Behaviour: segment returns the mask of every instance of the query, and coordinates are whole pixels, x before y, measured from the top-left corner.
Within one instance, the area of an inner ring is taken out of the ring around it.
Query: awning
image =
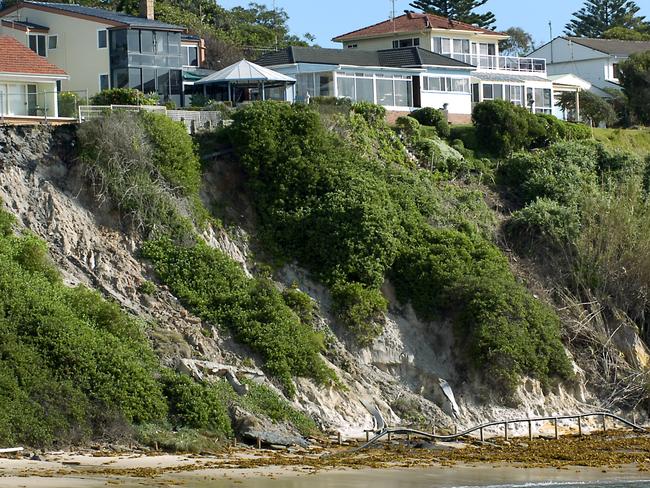
[[[252,84],[257,83],[296,83],[295,79],[278,72],[272,70],[255,64],[246,60],[243,60],[208,76],[195,83],[197,85],[202,85],[224,83],[248,83]]]

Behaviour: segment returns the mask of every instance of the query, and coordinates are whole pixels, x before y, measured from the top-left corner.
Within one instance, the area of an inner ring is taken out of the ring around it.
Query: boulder
[[[288,446],[297,445],[303,447],[307,447],[310,443],[303,437],[290,425],[286,423],[276,423],[264,416],[251,413],[238,406],[233,406],[230,411],[233,425],[236,435],[240,438],[251,442],[255,442],[259,439],[263,445]]]

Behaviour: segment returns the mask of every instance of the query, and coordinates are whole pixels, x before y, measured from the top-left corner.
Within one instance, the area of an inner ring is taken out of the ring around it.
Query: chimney
[[[140,17],[145,18],[149,20],[154,20],[155,15],[154,12],[154,6],[155,0],[140,0],[140,6],[139,13]]]

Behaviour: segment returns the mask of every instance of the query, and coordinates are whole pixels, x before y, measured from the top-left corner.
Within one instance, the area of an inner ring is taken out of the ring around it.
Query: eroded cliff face
[[[75,127],[56,128],[0,128],[0,198],[23,226],[48,242],[52,256],[69,285],[83,284],[99,291],[148,324],[148,334],[163,363],[187,372],[209,376],[210,372],[225,367],[273,385],[273,381],[262,374],[258,359],[216,324],[206,323],[186,310],[165,286],[159,286],[153,296],[141,292],[141,285],[147,280],[156,281],[150,269],[137,255],[141,242],[136,233],[127,233],[119,214],[109,206],[97,204],[75,159]],[[425,323],[418,320],[411,307],[398,304],[389,283],[384,286],[384,293],[391,303],[382,335],[368,348],[358,349],[330,314],[330,298],[326,288],[312,280],[304,270],[288,264],[275,275],[279,287],[295,284],[317,302],[319,309],[318,327],[328,335],[327,360],[340,378],[341,387],[320,388],[307,379],[298,379],[296,405],[313,416],[324,430],[341,431],[345,435],[361,435],[363,430],[371,427],[371,418],[360,401],[367,400],[376,404],[392,425],[412,421],[447,429],[460,428],[495,418],[512,418],[592,410],[600,406],[603,391],[594,391],[591,372],[575,365],[576,379],[573,384],[544,391],[539,383],[530,378],[520,387],[520,406],[507,408],[499,405],[478,381],[468,376],[463,369],[466,359],[455,357],[453,326],[449,322]],[[205,180],[204,198],[209,209],[216,197],[231,201],[226,211],[232,213],[234,224],[226,230],[208,228],[203,235],[207,243],[218,248],[240,263],[250,274],[255,267],[248,244],[254,241],[254,216],[248,206],[232,161],[215,161]],[[605,336],[616,330],[609,340],[634,371],[646,367],[650,356],[636,329],[628,324],[624,327],[605,326],[598,333]],[[446,383],[453,392],[454,401],[444,387]]]

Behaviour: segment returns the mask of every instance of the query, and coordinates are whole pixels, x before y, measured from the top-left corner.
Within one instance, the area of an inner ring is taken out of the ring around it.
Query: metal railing
[[[507,441],[509,437],[509,426],[515,424],[528,423],[528,439],[533,440],[533,423],[546,422],[553,422],[554,426],[554,435],[555,439],[559,439],[559,421],[564,420],[577,420],[578,435],[583,436],[583,419],[590,417],[599,417],[602,423],[603,432],[607,430],[606,419],[611,419],[638,432],[648,432],[648,430],[636,424],[610,412],[595,412],[582,414],[553,416],[534,418],[503,420],[481,424],[470,428],[464,431],[450,435],[438,435],[413,429],[405,428],[393,428],[385,429],[379,432],[371,439],[354,451],[361,450],[370,447],[386,436],[389,440],[394,435],[418,436],[432,440],[445,441],[454,441],[478,432],[480,441],[483,441],[486,429],[497,426],[503,426],[503,436]]]
[[[455,59],[477,67],[480,70],[497,70],[523,72],[528,72],[546,74],[546,59],[540,58],[528,58],[513,56],[479,55],[475,54],[464,54],[455,53],[446,55]]]
[[[46,122],[50,119],[76,119],[79,101],[86,99],[87,92],[30,91],[28,84],[26,89],[19,92],[0,91],[0,121],[4,123],[9,119],[13,122],[22,120],[31,121],[36,118]]]
[[[217,111],[168,110],[165,106],[142,105],[136,106],[125,105],[93,106],[85,105],[79,107],[79,122],[84,122],[98,118],[115,110],[131,112],[136,112],[145,111],[157,113],[164,115],[175,121],[184,123],[188,133],[193,133],[199,130],[212,128],[224,123],[223,115]]]

